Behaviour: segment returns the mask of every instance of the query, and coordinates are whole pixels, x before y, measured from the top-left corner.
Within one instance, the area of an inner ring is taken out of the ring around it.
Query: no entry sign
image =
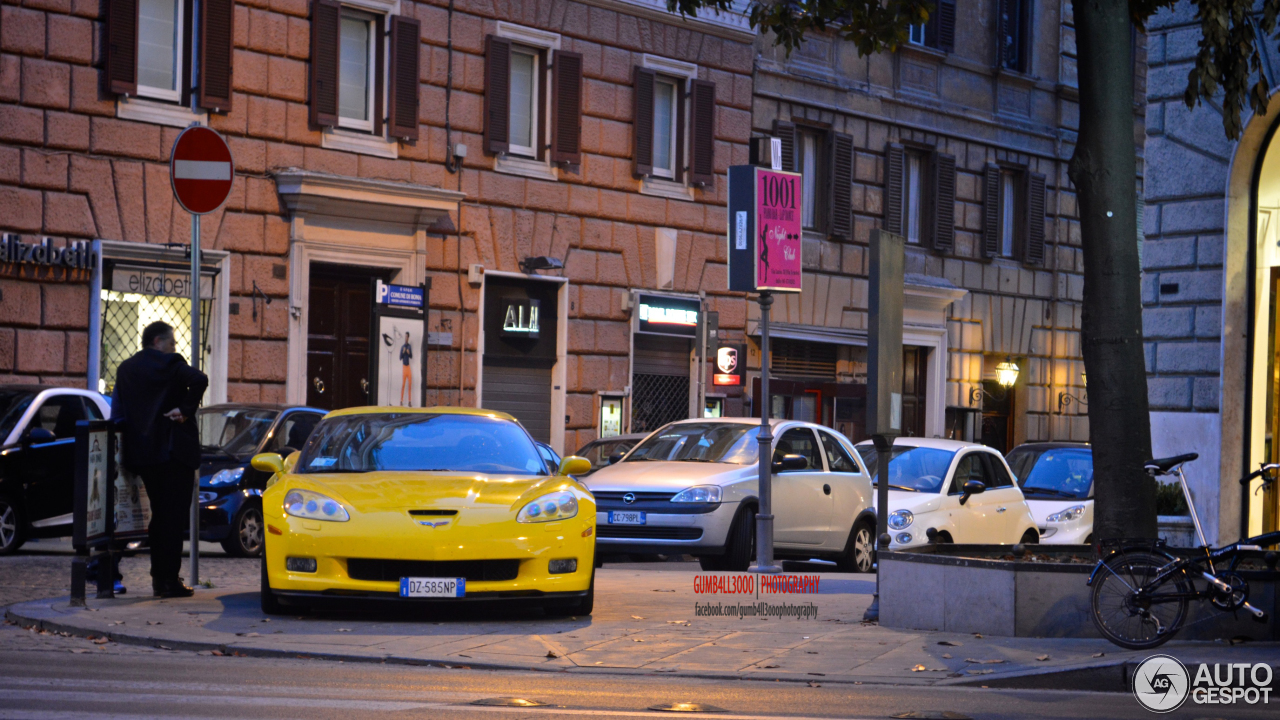
[[[209,128],[201,126],[192,126],[180,133],[173,147],[171,158],[171,182],[175,197],[183,208],[192,214],[207,214],[219,208],[229,195],[232,185],[234,167],[230,150],[220,134]]]

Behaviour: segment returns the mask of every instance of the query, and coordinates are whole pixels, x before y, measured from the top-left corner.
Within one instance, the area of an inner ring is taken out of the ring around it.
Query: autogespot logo
[[[1178,709],[1188,698],[1190,686],[1190,676],[1184,665],[1176,659],[1167,655],[1154,655],[1144,660],[1135,670],[1132,681],[1132,690],[1139,703],[1148,710],[1158,713],[1167,713]]]

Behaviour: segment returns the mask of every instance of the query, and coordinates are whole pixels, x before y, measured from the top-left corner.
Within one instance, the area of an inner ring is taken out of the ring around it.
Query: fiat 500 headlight
[[[238,467],[236,468],[220,470],[213,475],[209,482],[211,486],[232,484],[237,483],[241,480],[244,472],[244,467]]]
[[[517,515],[517,521],[526,523],[555,521],[567,519],[576,516],[578,509],[577,499],[571,492],[561,491],[540,497],[524,506]]]
[[[284,509],[286,514],[296,517],[315,520],[342,522],[350,520],[348,512],[340,503],[322,494],[307,490],[293,489],[286,494],[284,501]]]
[[[691,487],[684,490],[675,495],[670,501],[675,502],[698,503],[716,503],[721,502],[722,496],[722,490],[720,486],[705,485]]]
[[[901,530],[907,528],[913,523],[914,519],[913,513],[908,510],[898,510],[891,513],[888,518],[888,523],[889,527],[895,530]]]
[[[1084,505],[1076,505],[1052,514],[1046,517],[1046,522],[1066,522],[1078,519],[1083,515],[1086,509]]]

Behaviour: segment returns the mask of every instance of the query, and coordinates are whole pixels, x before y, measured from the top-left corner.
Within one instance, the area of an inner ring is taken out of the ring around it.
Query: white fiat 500
[[[753,559],[758,492],[759,420],[748,418],[711,419],[673,422],[650,434],[620,460],[582,479],[597,500],[598,552],[637,554],[690,554],[698,557],[705,570],[745,570]],[[847,572],[871,571],[874,518],[870,513],[871,483],[850,441],[829,429],[809,422],[772,421],[774,545],[776,557],[831,559]]]
[[[1038,524],[1041,541],[1048,544],[1088,544],[1092,543],[1093,517],[1093,468],[1091,447],[1082,443],[1027,443],[1014,448],[1006,459]]]
[[[889,531],[892,549],[904,549],[928,543],[1009,544],[1038,542],[1037,524],[1003,457],[994,449],[978,444],[950,440],[909,437],[896,439],[891,452],[889,466]],[[861,458],[872,473],[876,473],[878,453],[870,441],[857,445]]]

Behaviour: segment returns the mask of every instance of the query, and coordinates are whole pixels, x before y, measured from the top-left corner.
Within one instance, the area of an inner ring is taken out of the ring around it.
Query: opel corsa
[[[340,597],[448,603],[470,600],[519,600],[538,603],[551,615],[584,615],[592,613],[596,514],[593,496],[570,475],[589,471],[589,461],[571,455],[554,468],[545,461],[527,431],[508,414],[459,408],[365,408],[332,411],[320,422],[301,451],[283,459],[277,454],[256,455],[253,467],[275,473],[262,497],[266,533],[261,582],[261,608],[268,614],[284,612],[285,605],[306,605]]]

